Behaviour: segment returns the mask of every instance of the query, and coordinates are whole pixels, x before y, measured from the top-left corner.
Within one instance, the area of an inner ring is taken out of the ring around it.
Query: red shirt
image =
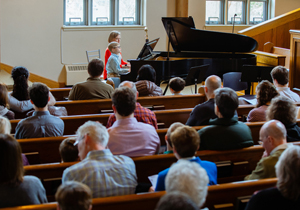
[[[156,129],[158,129],[156,117],[154,113],[150,110],[141,106],[140,103],[136,102],[136,107],[134,111],[134,117],[138,120],[136,121],[146,123],[151,125]],[[107,128],[111,127],[116,120],[115,114],[111,114],[109,118],[107,124]]]
[[[105,55],[105,65],[103,73],[103,79],[107,79],[107,75],[106,66],[108,60],[111,54],[111,53],[108,48],[106,48]],[[128,63],[122,60],[124,59],[121,59],[121,63],[120,67],[122,68],[122,65],[124,65]]]

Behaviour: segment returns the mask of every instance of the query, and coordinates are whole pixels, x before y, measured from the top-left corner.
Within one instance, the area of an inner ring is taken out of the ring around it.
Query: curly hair
[[[18,66],[12,69],[11,75],[14,81],[12,96],[19,100],[20,101],[29,100],[28,85],[29,72],[26,67]]]
[[[268,121],[274,119],[281,121],[284,125],[287,125],[291,123],[296,123],[297,118],[296,114],[297,109],[294,103],[294,102],[287,98],[282,96],[275,97],[277,98],[272,99],[271,103],[266,112],[266,118]]]
[[[269,102],[275,97],[279,95],[279,94],[276,89],[274,85],[268,81],[267,80],[263,80],[258,84],[256,89],[257,101],[256,107],[261,107],[259,106],[265,105]]]

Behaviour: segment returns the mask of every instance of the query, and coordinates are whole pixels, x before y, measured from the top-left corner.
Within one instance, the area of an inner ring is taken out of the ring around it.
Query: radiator
[[[90,76],[89,75],[87,70],[88,66],[87,64],[75,64],[73,65],[65,65],[66,73],[66,84],[67,86],[71,86],[78,82],[82,82],[87,80],[86,79]]]

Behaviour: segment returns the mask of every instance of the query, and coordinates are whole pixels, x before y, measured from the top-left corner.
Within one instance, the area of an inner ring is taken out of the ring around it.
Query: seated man
[[[290,99],[295,102],[299,102],[300,100],[300,96],[289,89],[291,88],[288,87],[289,83],[289,72],[285,67],[281,66],[278,66],[274,68],[273,69],[271,72],[271,74],[273,81],[273,83],[275,86],[280,95],[281,95]]]
[[[210,119],[214,119],[217,118],[217,117],[214,111],[214,96],[215,98],[214,91],[217,89],[221,87],[221,79],[217,76],[213,75],[208,77],[205,81],[205,94],[208,100],[205,102],[196,106],[191,113],[189,119],[187,120],[186,125],[193,126],[208,125]]]
[[[180,162],[172,165],[166,178],[166,190],[167,194],[174,192],[179,192],[187,194],[196,205],[201,208],[205,202],[207,194],[208,188],[208,184],[209,180],[207,175],[204,169],[198,164],[194,162],[190,162],[185,160],[181,160]]]
[[[280,121],[272,120],[265,123],[261,128],[259,138],[265,150],[265,152],[262,158],[258,163],[254,171],[249,175],[245,177],[245,180],[261,179],[268,178],[276,177],[275,169],[275,165],[283,151],[291,144],[287,144],[286,139],[286,130],[284,125]]]
[[[183,126],[177,128],[171,135],[171,141],[173,145],[173,150],[176,157],[180,163],[180,159],[189,160],[190,162],[194,162],[198,164],[204,168],[209,178],[209,185],[213,185],[217,184],[217,169],[216,164],[208,161],[202,161],[199,157],[195,157],[195,152],[199,149],[200,139],[195,129],[188,126]],[[155,191],[161,191],[165,190],[165,179],[169,171],[169,168],[160,172],[158,175],[157,183]]]
[[[99,59],[94,59],[89,62],[88,67],[88,74],[91,76],[84,82],[76,83],[72,88],[69,94],[68,100],[81,100],[100,99],[106,99],[111,98],[111,97],[113,90],[112,86],[107,84],[100,79],[101,74],[102,75],[104,67],[103,61]]]
[[[160,139],[154,127],[146,123],[138,122],[136,118],[134,118],[134,113],[136,102],[136,96],[130,88],[126,87],[122,87],[115,90],[112,96],[112,107],[117,120],[108,130],[109,137],[108,147],[114,155],[125,155],[131,157],[151,155],[158,153],[160,145]]]
[[[69,181],[77,181],[86,184],[92,190],[93,198],[114,196],[121,195],[133,194],[137,185],[137,179],[135,165],[132,159],[126,156],[114,156],[109,149],[106,149],[109,137],[109,135],[105,127],[97,122],[88,121],[77,129],[77,139],[75,144],[78,144],[79,156],[82,161],[64,170],[62,179],[62,183]]]
[[[92,193],[90,189],[87,185],[74,181],[70,181],[61,185],[58,189],[55,195],[55,198],[58,203],[57,208],[57,210],[68,210],[72,209],[83,210],[91,210],[92,208]]]
[[[34,138],[47,137],[58,136],[62,136],[64,132],[64,123],[61,119],[50,114],[48,110],[48,102],[50,99],[49,94],[49,90],[47,86],[41,83],[34,83],[29,89],[29,95],[35,111],[32,116],[22,120],[17,124],[15,135],[15,139]]]
[[[167,148],[167,151],[164,152],[164,154],[173,154],[173,147],[170,137],[171,139],[171,135],[176,129],[177,128],[185,125],[183,125],[183,124],[179,122],[174,122],[176,123],[171,124],[165,136],[165,140]]]
[[[134,111],[134,117],[138,120],[136,121],[146,123],[151,125],[156,129],[158,129],[156,117],[154,113],[150,110],[141,106],[140,103],[136,102],[136,107]],[[128,87],[134,92],[136,96],[136,101],[139,94],[134,83],[129,81],[124,81],[118,86],[121,87]],[[107,128],[111,127],[116,120],[115,114],[111,114],[109,118],[107,124]]]
[[[215,112],[218,117],[217,119],[213,119],[209,121],[210,126],[208,126],[198,131],[201,141],[200,146],[200,150],[225,150],[238,149],[251,146],[253,145],[253,141],[251,131],[249,127],[245,124],[237,120],[239,119],[233,115],[238,107],[238,96],[232,89],[228,88],[220,88],[215,91]]]

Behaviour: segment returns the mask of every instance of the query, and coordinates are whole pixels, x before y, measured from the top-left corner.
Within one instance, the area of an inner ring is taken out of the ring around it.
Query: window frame
[[[110,7],[111,5],[110,12],[110,21],[106,24],[97,24],[97,22],[93,21],[93,4],[94,0],[82,0],[83,2],[83,21],[80,22],[80,24],[76,24],[72,25],[69,21],[66,21],[66,8],[67,0],[64,0],[63,3],[64,8],[63,9],[63,25],[67,27],[77,27],[83,26],[83,27],[87,26],[92,27],[109,27],[116,26],[114,27],[121,26],[143,26],[143,22],[144,22],[142,18],[144,17],[143,12],[144,14],[144,1],[146,0],[135,0],[136,2],[136,20],[131,24],[122,24],[122,22],[118,20],[119,16],[119,0],[110,0]]]
[[[228,20],[228,2],[231,1],[240,1],[244,2],[243,9],[242,8],[243,14],[242,21],[240,24],[235,22],[235,25],[256,25],[250,19],[250,3],[253,2],[265,2],[264,14],[264,18],[263,21],[265,21],[269,19],[270,17],[270,6],[271,0],[206,0],[206,2],[211,1],[219,1],[221,2],[220,6],[221,8],[220,15],[222,16],[220,19],[218,24],[211,24],[206,20],[205,19],[205,24],[208,25],[234,25],[229,21]]]

